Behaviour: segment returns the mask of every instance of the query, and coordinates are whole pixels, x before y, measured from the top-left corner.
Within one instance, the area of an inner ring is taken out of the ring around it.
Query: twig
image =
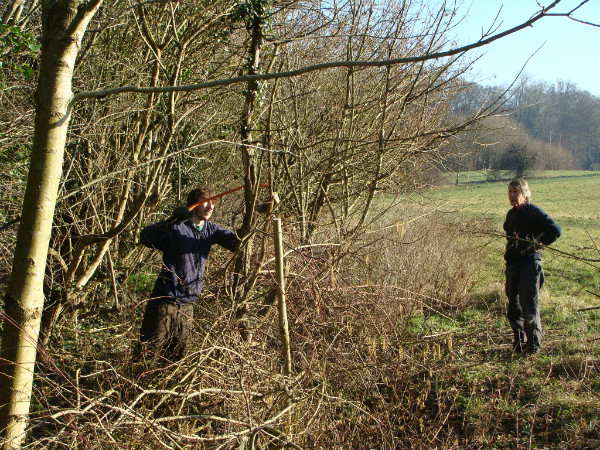
[[[594,306],[596,307],[590,307],[576,310],[578,311],[576,312],[582,312],[587,311],[600,309],[600,306]]]

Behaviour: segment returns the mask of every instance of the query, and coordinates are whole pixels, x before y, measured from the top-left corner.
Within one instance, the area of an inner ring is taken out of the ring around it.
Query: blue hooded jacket
[[[171,297],[174,303],[184,305],[193,303],[199,296],[203,287],[205,266],[212,245],[217,244],[234,252],[238,248],[240,241],[235,232],[223,228],[209,221],[205,221],[201,232],[190,219],[184,222],[174,224],[168,221],[163,221],[146,227],[141,231],[140,242],[147,247],[159,250],[163,253],[163,267],[155,283],[152,293],[152,298],[163,297]]]

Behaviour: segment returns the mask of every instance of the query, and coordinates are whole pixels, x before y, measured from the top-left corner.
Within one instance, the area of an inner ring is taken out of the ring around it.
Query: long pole
[[[273,218],[275,248],[276,270],[276,279],[278,286],[278,308],[280,333],[284,363],[283,372],[288,377],[291,373],[291,357],[289,331],[288,324],[286,306],[284,263],[281,218]]]

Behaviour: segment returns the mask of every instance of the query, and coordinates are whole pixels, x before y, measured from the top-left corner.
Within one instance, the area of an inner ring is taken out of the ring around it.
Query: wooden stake
[[[286,306],[285,284],[284,263],[284,256],[282,240],[282,227],[280,218],[273,219],[274,225],[275,254],[276,264],[276,279],[278,286],[278,302],[279,324],[284,363],[283,372],[288,377],[291,373],[291,357],[289,333]]]

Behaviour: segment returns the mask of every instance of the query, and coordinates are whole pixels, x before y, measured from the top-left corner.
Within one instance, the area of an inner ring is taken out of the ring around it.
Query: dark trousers
[[[184,357],[189,347],[192,334],[193,305],[177,305],[168,299],[162,298],[152,298],[147,303],[140,331],[140,341],[142,345],[172,361],[178,360]]]
[[[542,334],[539,301],[539,293],[544,281],[544,274],[540,261],[532,259],[517,263],[509,263],[506,267],[506,279],[505,290],[508,298],[507,317],[513,330],[515,344],[523,345],[526,341],[528,347],[535,350],[540,348]]]

